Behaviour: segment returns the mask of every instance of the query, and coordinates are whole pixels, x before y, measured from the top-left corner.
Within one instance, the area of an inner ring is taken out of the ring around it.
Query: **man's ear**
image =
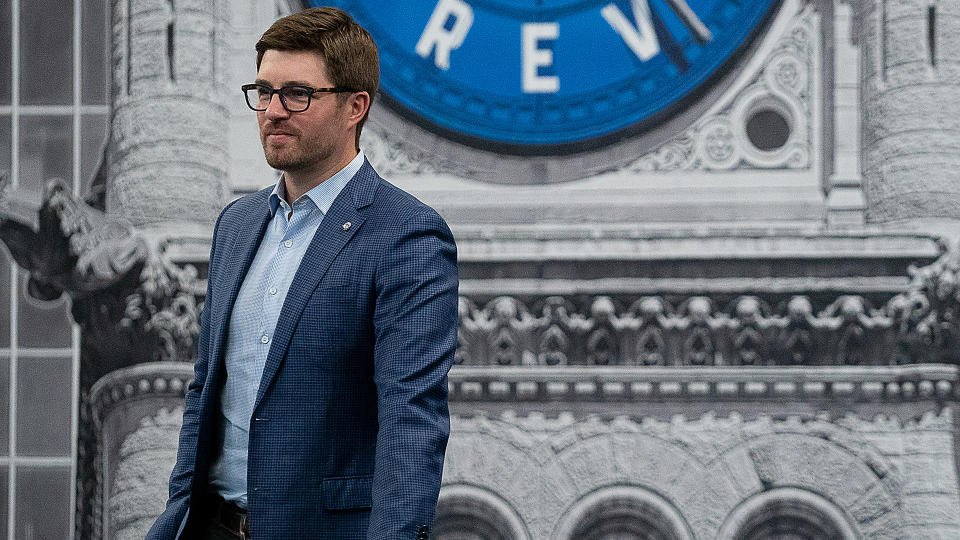
[[[366,116],[371,104],[370,95],[364,91],[351,94],[347,103],[349,114],[349,120],[351,124],[357,124],[363,120]]]

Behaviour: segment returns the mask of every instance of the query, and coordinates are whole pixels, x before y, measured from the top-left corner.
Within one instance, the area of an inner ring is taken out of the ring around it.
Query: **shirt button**
[[[293,244],[292,240],[287,240],[284,242],[284,246],[288,248],[291,248]]]
[[[270,339],[269,338],[267,335],[263,335],[260,339],[261,343],[266,344],[268,343]]]
[[[269,294],[272,295],[276,295],[278,291],[276,287],[270,287],[268,290]]]

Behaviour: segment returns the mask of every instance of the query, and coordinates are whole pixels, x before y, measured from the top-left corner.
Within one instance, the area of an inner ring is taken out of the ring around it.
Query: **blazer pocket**
[[[304,358],[315,359],[320,367],[326,369],[356,369],[346,361],[352,358],[362,358],[371,341],[370,323],[366,319],[365,315],[358,306],[358,293],[356,287],[338,285],[318,289],[313,293],[299,319],[288,353],[288,359],[300,356]]]
[[[364,510],[372,508],[372,476],[355,476],[353,477],[330,477],[322,480],[322,501],[324,509],[330,511]]]
[[[317,324],[320,331],[335,331],[341,327],[350,328],[359,324],[362,317],[360,301],[360,290],[358,285],[350,286],[342,284],[317,288],[309,299],[301,319],[301,324],[304,318],[309,319],[311,325]]]

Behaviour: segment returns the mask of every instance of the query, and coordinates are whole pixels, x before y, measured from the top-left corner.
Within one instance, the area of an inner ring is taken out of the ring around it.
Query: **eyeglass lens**
[[[247,102],[253,109],[261,111],[266,110],[270,104],[274,93],[279,93],[282,105],[290,112],[301,112],[307,109],[309,105],[312,92],[308,88],[292,86],[275,90],[269,87],[259,85],[245,90]]]

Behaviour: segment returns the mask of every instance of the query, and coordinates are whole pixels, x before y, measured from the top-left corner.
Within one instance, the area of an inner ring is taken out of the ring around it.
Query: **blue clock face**
[[[309,5],[331,5],[344,9],[372,34],[380,50],[382,100],[403,115],[439,135],[482,149],[521,155],[557,155],[596,148],[653,127],[694,101],[736,58],[763,29],[781,0],[406,0],[400,1],[310,0]]]

